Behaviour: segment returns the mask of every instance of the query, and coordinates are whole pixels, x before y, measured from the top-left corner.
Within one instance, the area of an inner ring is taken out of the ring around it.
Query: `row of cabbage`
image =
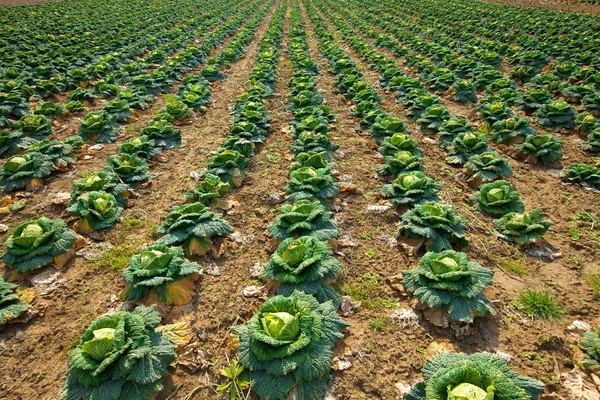
[[[466,246],[468,242],[462,233],[465,222],[451,206],[438,202],[437,193],[441,186],[424,173],[420,157],[422,153],[415,140],[411,139],[401,119],[390,115],[379,107],[380,99],[376,92],[362,77],[355,64],[334,42],[334,38],[328,31],[316,8],[305,2],[317,36],[320,40],[320,50],[329,62],[333,73],[338,76],[337,81],[338,90],[354,105],[354,114],[360,118],[361,127],[368,129],[379,145],[380,152],[387,154],[386,159],[399,157],[412,160],[402,168],[389,162],[380,171],[396,177],[391,184],[382,186],[382,195],[401,207],[403,212],[398,235],[426,239],[429,251],[420,259],[418,268],[403,272],[403,284],[408,292],[413,293],[425,306],[442,309],[454,322],[471,323],[474,317],[491,313],[491,305],[482,292],[492,281],[493,271],[469,261],[465,253],[456,251],[452,248]],[[527,399],[537,399],[543,390],[543,384],[533,379],[520,377],[510,369],[504,360],[492,354],[480,353],[470,355],[445,353],[432,360],[427,361],[424,369],[424,381],[416,384],[406,398],[414,400],[465,396],[470,393],[479,396],[490,394]],[[492,387],[491,382],[499,376],[507,385],[503,387]],[[478,382],[469,379],[472,372],[481,378]]]
[[[343,265],[332,256],[332,249],[328,242],[339,235],[339,230],[329,209],[331,200],[337,196],[340,188],[332,174],[334,150],[338,147],[329,139],[330,124],[336,119],[323,103],[324,97],[318,93],[316,79],[318,67],[308,54],[306,34],[298,2],[293,0],[287,52],[295,70],[289,84],[291,92],[289,109],[292,113],[291,132],[295,143],[289,147],[295,159],[289,169],[290,179],[285,189],[287,205],[282,206],[274,224],[267,228],[272,237],[281,241],[261,272],[261,276],[275,283],[278,295],[267,300],[247,323],[234,329],[239,336],[240,361],[250,372],[253,391],[262,399],[284,399],[291,395],[308,400],[324,399],[333,359],[332,349],[336,341],[344,337],[343,330],[348,326],[336,313],[341,298],[327,282],[334,279]]]

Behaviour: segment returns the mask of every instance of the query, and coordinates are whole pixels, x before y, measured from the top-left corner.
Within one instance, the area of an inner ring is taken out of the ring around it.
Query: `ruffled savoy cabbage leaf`
[[[271,236],[280,239],[285,239],[290,237],[311,236],[315,237],[320,240],[328,240],[336,237],[340,234],[338,227],[334,220],[332,212],[326,210],[324,206],[317,200],[312,201],[308,200],[300,200],[290,204],[286,204],[280,208],[280,214],[277,218],[275,224],[271,225],[267,228]]]

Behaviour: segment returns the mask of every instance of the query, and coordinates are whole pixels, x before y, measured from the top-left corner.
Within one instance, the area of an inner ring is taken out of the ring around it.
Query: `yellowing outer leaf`
[[[72,248],[65,253],[58,255],[53,258],[53,264],[59,269],[60,269],[64,268],[67,263],[74,257],[75,253],[74,249]]]
[[[20,300],[25,303],[32,303],[33,301],[37,296],[37,292],[32,288],[26,288],[20,295]]]
[[[201,256],[207,253],[211,247],[212,247],[213,243],[210,238],[191,238],[188,242],[186,248],[188,255],[192,256],[197,255]]]
[[[80,219],[76,224],[76,226],[79,231],[83,233],[87,233],[88,234],[94,231],[91,227],[89,223],[86,219]]]
[[[195,291],[195,287],[194,283],[197,279],[198,275],[196,274],[192,274],[184,279],[166,284],[166,296],[165,303],[171,305],[183,305],[189,303],[194,295]]]
[[[43,181],[42,180],[38,178],[34,178],[26,185],[25,190],[29,192],[35,192],[41,189],[44,185]]]
[[[180,321],[172,324],[163,325],[156,328],[156,332],[161,332],[169,341],[177,346],[178,351],[182,349],[185,345],[189,343],[192,337],[192,333],[190,323],[189,321]]]

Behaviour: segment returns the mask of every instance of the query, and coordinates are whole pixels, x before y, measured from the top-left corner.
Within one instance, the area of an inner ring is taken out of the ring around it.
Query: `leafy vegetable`
[[[203,255],[213,246],[212,238],[226,236],[232,231],[232,227],[225,221],[221,215],[211,212],[209,208],[199,203],[193,203],[180,206],[173,206],[170,213],[167,216],[166,222],[158,228],[157,232],[165,235],[157,242],[167,245],[182,243],[187,254],[192,255]]]
[[[149,121],[144,128],[140,129],[140,136],[147,136],[149,140],[154,140],[156,145],[168,150],[172,148],[181,146],[181,130],[175,129],[169,121],[163,120],[159,120],[155,121]]]
[[[445,160],[451,164],[462,164],[473,155],[480,154],[488,150],[488,142],[484,132],[463,132],[465,133],[460,133],[456,136],[448,147],[448,156]]]
[[[71,216],[81,217],[78,223],[81,230],[86,233],[95,230],[101,230],[111,227],[120,219],[123,209],[116,199],[113,194],[110,194],[103,191],[91,191],[79,195],[74,203],[67,208],[67,213]]]
[[[560,127],[569,129],[573,129],[576,116],[573,107],[563,100],[557,100],[543,105],[533,114],[538,118],[541,125],[550,128],[556,128]]]
[[[146,297],[152,291],[159,300],[170,305],[182,305],[190,302],[194,294],[193,280],[202,271],[199,264],[185,260],[183,248],[179,247],[170,247],[160,244],[155,244],[145,248],[144,250],[130,258],[128,268],[123,270],[123,276],[126,282],[130,285],[125,294],[125,300],[140,299]]]
[[[483,153],[474,155],[469,158],[465,166],[471,175],[482,182],[490,182],[502,177],[509,177],[512,172],[512,168],[508,163],[508,159],[500,157],[498,153],[494,151],[488,151]]]
[[[493,271],[473,262],[469,261],[466,254],[459,252],[448,250],[437,253],[428,251],[419,261],[419,266],[415,269],[404,271],[402,284],[407,291],[414,294],[422,303],[432,308],[442,309],[452,320],[467,323],[472,323],[475,316],[491,315],[492,308],[488,300],[483,293],[486,287],[492,283]]]
[[[418,155],[414,155],[408,151],[401,151],[390,156],[384,157],[386,165],[377,169],[378,173],[384,176],[396,175],[405,172],[422,171],[424,168],[422,164],[422,159]]]
[[[494,182],[482,185],[479,189],[479,191],[472,196],[472,200],[478,203],[478,208],[480,211],[495,215],[503,215],[512,212],[524,212],[524,206],[519,197],[519,194],[510,183],[504,180],[499,180]]]
[[[162,152],[162,148],[155,145],[155,141],[147,137],[149,136],[135,136],[122,143],[118,145],[119,152],[123,154],[133,155],[147,160],[152,158]]]
[[[62,390],[65,400],[79,400],[83,398],[90,399],[100,397],[105,400],[150,400],[153,394],[162,389],[161,381],[167,373],[168,365],[176,359],[175,345],[168,340],[166,336],[156,330],[161,318],[154,307],[139,306],[133,312],[119,311],[111,315],[101,317],[93,322],[84,333],[79,344],[70,354],[70,361],[65,383]]]
[[[494,228],[502,238],[510,242],[521,244],[535,243],[540,239],[543,234],[547,232],[551,225],[551,222],[543,220],[543,213],[542,209],[538,208],[530,211],[521,213],[513,212],[506,214],[502,217],[494,221]]]
[[[148,173],[148,165],[146,161],[136,155],[128,154],[120,154],[118,155],[112,155],[108,157],[106,170],[115,173],[123,182],[132,186],[151,179],[155,176]]]
[[[332,257],[332,249],[328,244],[312,236],[302,236],[297,239],[288,238],[283,241],[272,255],[262,271],[261,275],[269,279],[280,282],[276,292],[282,295],[289,296],[296,290],[312,295],[321,303],[331,300],[336,308],[340,305],[340,297],[325,281],[334,280],[338,271],[342,268],[342,264]]]
[[[237,151],[225,149],[220,149],[215,155],[211,157],[206,167],[207,168],[205,174],[211,174],[220,177],[221,180],[228,183],[235,188],[241,186],[243,180],[246,176],[244,169],[250,164],[250,159],[246,157]]]
[[[524,143],[516,145],[515,148],[519,151],[537,160],[539,160],[545,163],[551,163],[559,160],[563,157],[563,153],[559,151],[562,147],[562,143],[563,142],[551,135],[533,135],[531,136],[527,136]]]
[[[87,114],[81,122],[79,130],[79,135],[85,140],[93,140],[99,143],[110,143],[115,141],[120,131],[120,127],[116,122],[116,118],[106,111],[102,110],[100,111],[93,111]]]
[[[561,174],[561,177],[563,181],[571,183],[581,183],[583,182],[591,184],[600,184],[600,169],[592,165],[587,164],[583,163],[577,164],[572,164],[567,168],[564,169]]]
[[[442,186],[438,184],[431,178],[420,171],[413,171],[399,174],[395,180],[390,184],[384,185],[381,189],[381,195],[385,198],[390,199],[395,206],[404,205],[420,204],[426,202],[437,201],[437,193],[441,190]]]
[[[12,156],[7,159],[0,169],[0,185],[4,186],[3,192],[8,192],[25,187],[31,182],[35,180],[39,180],[48,176],[52,173],[53,167],[53,163],[47,160],[43,154],[34,152]]]
[[[334,178],[327,169],[316,169],[312,167],[303,167],[290,172],[290,181],[284,189],[289,194],[287,197],[288,201],[293,202],[298,200],[311,199],[329,199],[335,197],[339,192],[340,185],[334,182]]]
[[[320,240],[328,240],[339,236],[339,229],[333,218],[333,213],[326,210],[322,204],[317,200],[313,201],[307,200],[300,200],[290,204],[285,205],[280,208],[280,214],[277,218],[275,224],[268,227],[269,234],[278,239],[284,239],[292,237],[309,236],[313,236]]]
[[[593,371],[600,367],[600,328],[593,332],[587,332],[583,333],[581,343],[583,349],[584,357],[582,363],[583,366]]]
[[[222,181],[218,176],[210,174],[203,175],[203,180],[192,189],[185,193],[186,200],[193,202],[198,202],[205,206],[210,207],[216,206],[218,203],[218,199],[228,193],[230,189],[230,185],[227,183]]]
[[[332,348],[337,340],[343,338],[343,331],[348,325],[338,316],[331,302],[320,304],[313,297],[296,291],[290,297],[276,296],[267,300],[254,316],[245,324],[234,329],[240,340],[239,348],[240,360],[251,372],[254,392],[262,399],[284,399],[294,387],[298,396],[304,399],[316,399],[324,396],[333,360]]]
[[[106,192],[114,196],[118,204],[123,208],[127,206],[128,202],[126,195],[129,189],[129,185],[120,182],[118,176],[112,172],[104,170],[90,173],[90,174],[83,178],[78,179],[73,182],[71,196],[69,204],[71,206],[77,202],[77,198],[83,194],[88,192],[97,191]]]
[[[427,249],[431,251],[441,251],[445,249],[452,249],[452,243],[459,246],[468,246],[468,241],[463,233],[465,222],[463,218],[459,216],[453,208],[444,204],[433,202],[427,202],[423,204],[418,204],[402,215],[398,235],[404,235],[410,238],[424,238],[429,242]]]
[[[414,155],[418,156],[422,155],[422,151],[417,148],[418,144],[416,140],[410,138],[409,134],[403,133],[394,133],[391,137],[387,137],[380,143],[379,151],[382,155],[387,156],[392,156],[396,153],[402,151],[407,151]]]
[[[509,368],[505,360],[497,355],[489,353],[477,353],[469,355],[458,353],[442,353],[434,359],[426,361],[423,370],[424,381],[416,384],[404,400],[480,400],[496,399],[525,400],[538,400],[545,386],[540,382],[531,378],[520,376]]]
[[[527,136],[535,135],[534,130],[530,127],[530,123],[529,119],[520,117],[515,117],[495,122],[490,129],[490,134],[493,141],[497,143],[512,144],[524,141]]]
[[[21,300],[21,296],[16,291],[17,285],[5,281],[3,277],[0,276],[0,328],[18,318],[26,312],[31,309],[31,305],[28,303]]]

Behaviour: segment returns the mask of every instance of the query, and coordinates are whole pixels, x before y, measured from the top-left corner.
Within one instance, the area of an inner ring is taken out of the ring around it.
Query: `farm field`
[[[600,399],[600,19],[595,1],[541,1],[415,0],[362,2],[357,0],[138,0],[71,0],[0,6],[0,400],[338,399],[473,400],[510,399]]]

